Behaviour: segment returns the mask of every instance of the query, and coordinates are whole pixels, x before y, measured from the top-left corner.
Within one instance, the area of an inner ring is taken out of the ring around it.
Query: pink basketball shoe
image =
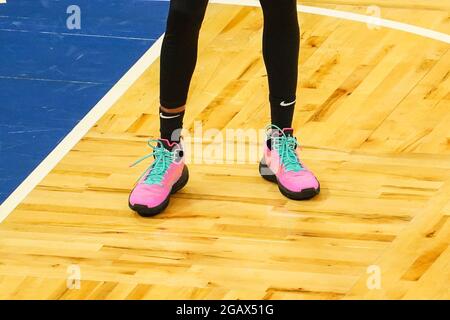
[[[163,211],[169,204],[170,195],[176,192],[182,188],[187,184],[189,176],[188,170],[185,164],[181,144],[171,143],[163,138],[158,140],[149,140],[148,145],[153,149],[152,153],[140,159],[131,166],[133,166],[150,157],[154,157],[154,161],[139,179],[129,197],[129,207],[143,217],[148,217],[153,216]]]
[[[264,155],[259,167],[260,174],[266,180],[277,183],[281,193],[290,199],[299,200],[304,200],[309,199],[320,193],[320,185],[314,174],[305,167],[300,160],[297,151],[298,143],[295,137],[293,137],[293,129],[289,128],[281,129],[273,125],[268,127],[267,140],[264,152]]]

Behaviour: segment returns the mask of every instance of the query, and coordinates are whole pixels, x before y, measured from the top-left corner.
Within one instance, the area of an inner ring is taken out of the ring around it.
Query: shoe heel
[[[181,176],[178,180],[172,187],[171,194],[173,194],[182,189],[187,183],[189,179],[189,172],[187,166],[185,165]]]
[[[261,160],[261,161],[259,165],[259,172],[262,177],[266,180],[272,182],[277,182],[277,180],[276,176],[270,168],[265,164],[264,160]]]

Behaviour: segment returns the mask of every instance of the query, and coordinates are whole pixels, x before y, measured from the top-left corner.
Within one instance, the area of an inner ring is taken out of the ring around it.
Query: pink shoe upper
[[[143,205],[152,208],[159,206],[169,197],[173,185],[178,181],[182,174],[185,165],[183,156],[179,156],[179,151],[183,148],[178,144],[171,144],[165,139],[156,140],[158,146],[154,146],[150,144],[153,140],[148,143],[154,150],[154,152],[138,161],[136,164],[150,156],[154,156],[155,160],[149,168],[144,173],[137,183],[130,196],[129,201],[131,205]]]
[[[266,143],[264,151],[264,160],[266,164],[276,176],[280,184],[285,188],[293,192],[300,192],[303,190],[313,188],[317,190],[319,187],[319,183],[314,174],[305,167],[300,160],[297,150],[298,143],[294,137],[292,137],[293,129],[289,128],[285,128],[281,132],[273,130],[269,138],[271,141],[271,150]]]

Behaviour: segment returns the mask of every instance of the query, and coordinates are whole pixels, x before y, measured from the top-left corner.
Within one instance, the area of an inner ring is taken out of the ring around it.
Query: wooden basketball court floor
[[[127,198],[131,187],[144,167],[128,168],[129,163],[148,152],[145,141],[158,133],[158,62],[151,65],[97,123],[8,216],[0,225],[0,298],[5,299],[444,299],[450,298],[450,47],[448,43],[388,28],[369,28],[366,24],[331,17],[301,13],[302,43],[300,62],[299,104],[295,116],[295,127],[302,143],[305,162],[317,173],[322,185],[322,193],[312,201],[296,202],[288,200],[258,175],[257,164],[190,164],[191,180],[181,192],[174,196],[166,212],[152,219],[140,218],[128,209]],[[201,38],[199,64],[193,80],[185,124],[192,132],[195,121],[203,121],[203,129],[262,129],[269,120],[266,74],[261,56],[262,17],[258,8],[218,4],[210,4]],[[365,14],[369,5],[379,6],[384,18],[449,34],[450,30],[450,5],[447,0],[374,0],[368,1],[325,0],[302,4]],[[80,289],[67,289],[70,266],[77,266],[81,273]],[[381,272],[381,288],[375,289],[367,285],[373,266]]]

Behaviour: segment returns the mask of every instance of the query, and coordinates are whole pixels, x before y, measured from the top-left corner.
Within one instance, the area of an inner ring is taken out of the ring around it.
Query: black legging
[[[296,6],[296,0],[260,0],[264,17],[263,50],[264,61],[267,69],[272,110],[272,121],[282,113],[289,126],[292,119],[297,83],[299,44],[299,29]],[[175,109],[186,104],[191,79],[196,65],[199,33],[204,17],[208,0],[171,0],[165,37],[163,42],[161,55],[160,92],[160,104],[167,109]],[[281,126],[286,127],[285,123],[280,123]]]

